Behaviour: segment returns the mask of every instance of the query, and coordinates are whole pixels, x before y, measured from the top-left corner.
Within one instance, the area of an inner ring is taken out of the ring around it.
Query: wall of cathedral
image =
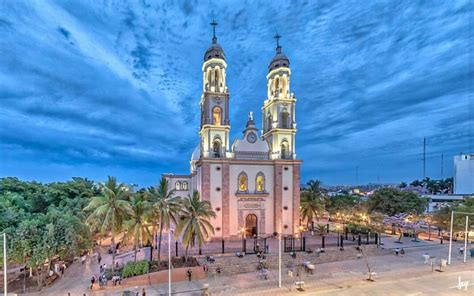
[[[267,164],[255,162],[251,163],[246,163],[238,164],[230,163],[229,174],[229,189],[230,193],[229,204],[230,204],[229,227],[230,235],[238,235],[240,229],[245,226],[245,220],[248,214],[256,214],[258,221],[258,230],[259,234],[272,234],[274,231],[274,203],[273,199],[274,191],[274,167],[272,163]],[[239,175],[243,172],[248,176],[248,194],[241,194],[238,192],[239,184]],[[255,194],[256,182],[257,173],[262,173],[265,177],[265,194]]]
[[[222,163],[211,163],[210,166],[210,189],[209,187],[211,205],[216,214],[216,218],[213,221],[213,225],[215,229],[215,236],[222,236],[222,206],[223,208],[222,200],[223,202],[222,194],[223,190],[222,189]]]
[[[287,234],[291,234],[293,230],[293,170],[293,166],[284,164],[282,171],[282,205],[283,209],[282,213],[283,233]]]

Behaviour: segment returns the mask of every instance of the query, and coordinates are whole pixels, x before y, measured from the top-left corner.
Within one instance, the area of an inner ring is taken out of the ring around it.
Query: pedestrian
[[[401,248],[400,254],[403,256],[405,255],[405,251],[404,248]]]
[[[146,292],[144,287],[142,290],[142,296],[146,296]]]
[[[98,253],[98,258],[97,256],[98,264],[102,263],[101,262],[101,258],[102,260],[100,253]]]
[[[191,269],[188,269],[187,272],[188,280],[191,281],[192,277],[192,273]]]

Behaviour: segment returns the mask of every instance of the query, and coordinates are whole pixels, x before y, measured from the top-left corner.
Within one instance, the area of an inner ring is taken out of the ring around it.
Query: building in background
[[[268,236],[274,233],[295,234],[299,232],[300,194],[300,171],[301,161],[296,159],[296,119],[295,115],[296,99],[290,88],[290,62],[279,43],[280,36],[274,36],[277,40],[276,53],[270,62],[266,78],[267,98],[262,101],[262,133],[257,127],[250,112],[242,137],[233,141],[230,146],[230,95],[227,83],[227,66],[223,49],[217,42],[215,27],[211,45],[205,53],[202,69],[202,82],[203,92],[200,99],[200,142],[190,157],[190,175],[163,174],[178,196],[186,196],[196,190],[200,193],[201,199],[209,201],[217,215],[212,222],[216,232],[214,238],[243,236]]]
[[[454,194],[474,194],[474,154],[462,154],[454,156]]]

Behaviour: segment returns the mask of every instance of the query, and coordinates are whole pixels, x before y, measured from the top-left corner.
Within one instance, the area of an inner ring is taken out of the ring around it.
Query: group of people
[[[101,287],[106,287],[108,281],[105,275],[99,275],[101,276],[95,275],[93,275],[91,279],[91,289],[93,288],[95,284],[98,284],[100,288]]]
[[[400,248],[396,248],[394,251],[394,252],[397,257],[400,253],[401,256],[404,256],[405,254],[405,252],[404,248],[398,249]]]

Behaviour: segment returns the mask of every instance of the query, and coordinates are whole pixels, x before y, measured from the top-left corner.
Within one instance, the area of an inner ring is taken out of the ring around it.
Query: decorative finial
[[[249,120],[253,120],[253,113],[254,112],[250,111],[248,116],[249,118]]]
[[[274,37],[276,39],[277,45],[276,49],[276,53],[279,54],[281,53],[281,47],[279,43],[279,39],[282,37],[277,33],[276,34]]]
[[[216,35],[216,27],[218,24],[215,20],[213,15],[213,19],[211,23],[210,24],[213,28],[213,36],[212,40],[213,44],[215,44],[217,40]]]

